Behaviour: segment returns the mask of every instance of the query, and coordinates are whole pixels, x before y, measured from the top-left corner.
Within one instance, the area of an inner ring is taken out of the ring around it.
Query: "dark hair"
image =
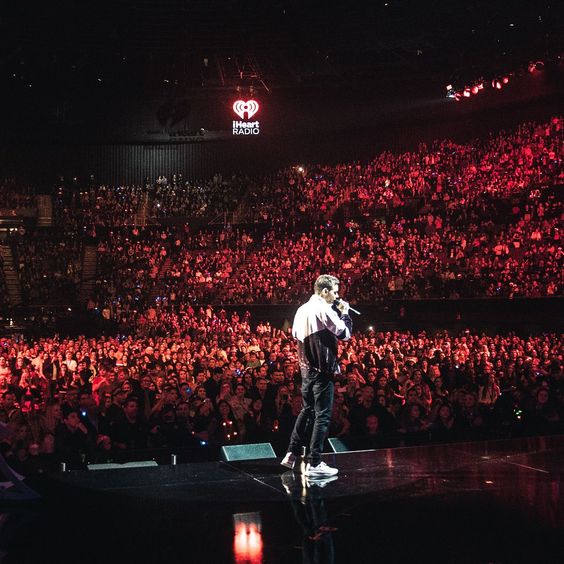
[[[316,280],[314,284],[314,293],[320,294],[324,288],[325,289],[332,290],[335,285],[339,284],[339,280],[335,276],[324,274],[319,276]]]
[[[172,404],[165,404],[161,410],[160,413],[161,418],[164,414],[169,413],[173,413],[174,417],[176,414],[175,406]]]
[[[127,397],[124,403],[124,407],[129,403],[133,402],[139,405],[139,401],[137,397],[133,395],[131,395]]]
[[[220,417],[220,408],[223,404],[227,405],[229,409],[228,418],[232,420],[236,419],[232,411],[231,405],[225,400],[221,400],[217,403],[216,410],[217,416]]]
[[[181,401],[174,407],[175,413],[181,405],[184,405],[190,408],[190,403],[186,401]]]
[[[445,407],[449,409],[449,417],[452,418],[454,414],[453,413],[453,409],[450,403],[445,401],[440,403],[438,408],[437,411],[437,417],[438,415],[438,414],[443,407]]]
[[[67,404],[63,404],[61,407],[63,419],[67,419],[72,413],[77,413],[75,414],[79,415],[79,410],[76,408]]]

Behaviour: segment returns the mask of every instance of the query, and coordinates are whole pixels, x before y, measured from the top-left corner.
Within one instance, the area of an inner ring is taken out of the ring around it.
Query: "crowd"
[[[252,182],[235,176],[227,181],[217,174],[208,182],[188,183],[179,175],[158,178],[154,184],[142,186],[57,187],[54,198],[55,222],[71,241],[70,245],[58,237],[14,236],[12,243],[26,303],[37,303],[75,295],[83,238],[90,237],[99,243],[101,263],[95,301],[101,309],[123,301],[149,306],[156,297],[172,302],[183,300],[222,303],[277,303],[298,300],[305,290],[301,282],[303,271],[317,273],[332,265],[340,266],[340,276],[349,287],[349,296],[361,302],[389,297],[550,296],[562,294],[560,224],[563,206],[558,196],[543,188],[562,181],[562,119],[556,118],[545,124],[523,124],[516,132],[461,146],[445,140],[412,153],[392,154],[385,151],[367,164],[354,163],[332,166],[292,167],[275,177]],[[162,238],[152,240],[154,230],[140,232],[135,225],[140,213],[155,218],[182,215],[195,216],[234,210],[244,202],[257,224],[242,232],[231,229],[218,233],[163,230]],[[24,191],[9,200],[23,206],[32,195]],[[348,217],[326,221],[340,207]]]
[[[163,176],[158,178],[151,192],[149,216],[158,218],[183,216],[194,217],[204,216],[213,217],[223,213],[233,211],[241,200],[242,196],[247,188],[251,183],[251,179],[234,175],[230,179],[225,178],[220,174],[216,174],[207,181],[191,182],[184,180],[181,174],[174,174],[170,180]]]
[[[161,336],[143,337],[130,336],[66,339],[55,337],[34,341],[6,338],[0,343],[0,421],[6,425],[2,447],[6,456],[21,466],[33,464],[41,454],[81,467],[86,461],[107,460],[126,449],[169,449],[268,441],[283,451],[301,405],[299,373],[294,342],[290,334],[262,322],[252,329],[249,313],[227,315],[225,311],[184,306],[157,319],[162,328]],[[512,334],[490,336],[466,331],[457,335],[401,332],[379,333],[356,333],[338,349],[341,375],[338,383],[330,434],[360,448],[520,435],[524,433],[551,433],[563,430],[564,404],[564,377],[561,339],[554,333],[525,338]],[[141,325],[151,320],[137,319]]]
[[[207,181],[189,182],[180,174],[174,174],[169,178],[163,176],[142,186],[91,186],[87,188],[57,186],[55,193],[55,211],[64,222],[75,222],[77,229],[88,229],[92,226],[116,226],[134,223],[136,214],[145,202],[149,218],[212,216],[244,208],[249,218],[259,223],[318,218],[325,216],[343,205],[362,216],[372,217],[386,210],[429,206],[448,215],[463,214],[469,206],[480,207],[483,201],[510,199],[542,186],[561,183],[564,179],[564,119],[556,117],[546,123],[523,123],[513,132],[502,131],[498,135],[464,144],[457,144],[448,140],[439,140],[428,146],[422,143],[417,151],[394,154],[385,150],[368,163],[357,162],[328,165],[295,166],[279,171],[276,175],[253,178],[234,175],[228,179],[217,174]]]
[[[116,320],[122,310],[142,310],[189,301],[193,303],[297,303],[309,292],[303,281],[328,269],[337,273],[346,288],[348,297],[359,304],[390,298],[525,297],[562,296],[562,245],[559,225],[562,221],[562,203],[557,194],[548,193],[539,198],[528,195],[511,203],[480,201],[480,210],[472,206],[464,210],[465,218],[444,216],[435,210],[411,217],[395,214],[382,220],[351,220],[339,222],[280,223],[274,226],[250,225],[243,229],[208,227],[192,233],[188,227],[118,227],[97,238],[98,260],[97,279],[90,307],[110,311],[110,317]],[[25,303],[62,303],[76,297],[80,279],[84,239],[73,233],[49,234],[23,231],[10,236],[15,263],[18,268]]]
[[[0,178],[0,215],[15,215],[21,210],[35,207],[35,200],[36,196],[35,191],[32,187],[22,185],[16,181],[13,177]]]
[[[21,228],[16,231],[11,232],[8,239],[12,251],[13,261],[18,273],[20,282],[23,302],[27,304],[68,304],[73,302],[77,296],[81,275],[83,242],[79,237],[61,233],[39,233],[38,231]]]
[[[564,180],[564,119],[556,117],[547,123],[524,123],[513,132],[501,132],[495,136],[465,144],[457,144],[447,140],[437,141],[429,146],[422,144],[417,151],[397,154],[385,151],[368,163],[342,163],[334,166],[320,165],[294,167],[280,172],[272,182],[257,183],[247,195],[246,200],[257,221],[276,221],[306,216],[313,211],[329,212],[337,206],[345,204],[360,215],[369,217],[381,214],[386,210],[400,209],[412,206],[431,206],[435,209],[443,208],[449,213],[461,213],[476,200],[509,199],[542,185],[559,184]]]
[[[226,179],[217,174],[207,182],[189,183],[179,174],[142,186],[58,186],[53,197],[57,235],[31,233],[13,236],[12,245],[22,284],[24,303],[57,302],[77,295],[83,243],[99,245],[97,280],[90,305],[114,319],[133,310],[143,315],[153,307],[182,303],[297,303],[308,293],[303,284],[305,272],[310,278],[330,268],[342,279],[351,300],[370,303],[387,298],[546,297],[562,295],[562,247],[560,228],[563,212],[558,190],[564,179],[563,119],[555,118],[544,124],[527,123],[512,132],[462,145],[443,140],[409,153],[380,153],[372,162],[289,168],[272,177],[250,179],[236,176]],[[236,210],[250,221],[242,227],[193,226],[191,218]],[[139,227],[139,217],[154,221],[180,215],[188,217],[184,227]]]
[[[553,194],[544,201],[514,202],[512,211],[504,210],[504,206],[491,205],[469,221],[444,221],[440,215],[429,213],[410,220],[396,216],[390,224],[376,224],[368,234],[361,229],[355,231],[348,246],[351,251],[343,265],[343,279],[349,272],[350,290],[360,301],[374,299],[376,292],[382,297],[435,298],[482,297],[547,297],[562,294],[562,244],[559,226],[562,220],[562,203]]]
[[[358,303],[370,303],[389,298],[530,297],[562,296],[562,245],[559,226],[562,220],[562,203],[554,193],[542,198],[524,198],[511,204],[488,203],[478,215],[472,207],[465,211],[474,217],[466,221],[449,220],[430,212],[410,218],[396,215],[383,221],[371,221],[369,225],[358,221],[310,223],[302,227],[289,223],[272,226],[253,225],[245,229],[202,229],[192,235],[188,228],[136,228],[111,232],[107,242],[98,243],[101,259],[96,294],[90,306],[109,311],[109,318],[117,319],[123,310],[174,307],[181,303],[249,304],[298,303],[310,291],[305,281],[329,269],[339,276],[350,299]]]
[[[11,464],[22,472],[64,462],[71,468],[125,457],[141,450],[194,452],[230,444],[270,442],[283,454],[302,402],[295,343],[290,332],[262,322],[252,327],[249,313],[226,313],[221,304],[298,304],[311,293],[310,282],[325,271],[338,275],[346,298],[357,303],[373,303],[391,298],[563,297],[562,200],[559,191],[564,183],[564,120],[556,117],[546,124],[524,123],[516,131],[463,145],[444,140],[403,154],[382,153],[370,162],[291,167],[270,178],[215,177],[205,182],[188,182],[179,174],[140,186],[57,186],[53,196],[55,230],[35,230],[27,225],[7,236],[25,304],[70,304],[78,298],[85,244],[97,247],[96,279],[87,307],[118,329],[111,336],[31,339],[7,337],[0,340],[0,448]],[[339,368],[330,433],[352,448],[369,448],[564,432],[564,364],[561,334],[526,336],[516,334],[378,332],[370,330],[339,344]],[[6,179],[0,189],[0,209],[30,207],[36,195]],[[198,226],[194,220],[231,212],[247,219],[246,223]],[[0,307],[7,306],[5,281],[0,277]],[[181,216],[186,222],[166,221]]]
[[[170,451],[247,442],[271,441],[279,452],[284,452],[292,426],[301,406],[300,381],[295,344],[289,333],[263,323],[251,328],[249,315],[184,306],[155,320],[161,329],[155,337],[46,338],[35,341],[5,337],[0,343],[0,420],[3,424],[2,452],[17,468],[37,467],[42,460],[63,461],[72,467],[81,467],[87,462],[105,461],[131,450],[151,448]],[[563,431],[564,380],[561,336],[551,334],[523,337],[513,333],[489,336],[466,331],[456,335],[445,333],[372,332],[356,333],[339,347],[340,378],[338,382],[330,433],[357,448],[377,447]]]
[[[96,281],[94,295],[89,307],[94,308],[98,303],[107,319],[119,317],[122,311],[128,313],[133,310],[145,310],[150,307],[149,299],[156,284],[159,272],[168,254],[168,235],[166,230],[147,229],[141,237],[142,231],[134,227],[131,232],[122,230],[118,232],[110,232],[107,239],[99,242],[98,247],[99,262],[98,267],[99,275]]]
[[[97,186],[92,179],[89,186],[60,182],[53,191],[54,214],[57,223],[61,228],[89,236],[94,236],[106,230],[126,225],[137,225],[142,217],[144,221],[155,222],[159,220],[174,217],[215,217],[225,212],[233,211],[241,199],[244,192],[252,182],[249,178],[234,175],[226,180],[218,173],[207,181],[190,182],[184,179],[181,174],[173,174],[170,179],[160,175],[154,182],[147,182],[143,185]]]
[[[74,184],[67,186],[61,183],[53,191],[53,212],[55,223],[61,230],[84,236],[96,236],[98,229],[126,225],[134,225],[137,213],[143,204],[146,191],[142,186],[98,186],[80,187]]]

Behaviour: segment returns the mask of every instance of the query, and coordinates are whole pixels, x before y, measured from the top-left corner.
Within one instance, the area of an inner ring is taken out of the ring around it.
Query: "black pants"
[[[316,466],[321,460],[321,454],[325,437],[331,420],[334,391],[334,383],[331,375],[323,374],[313,371],[302,374],[302,390],[303,404],[302,409],[297,418],[290,440],[289,451],[298,456],[301,455],[301,446],[309,446],[308,461],[312,466]]]

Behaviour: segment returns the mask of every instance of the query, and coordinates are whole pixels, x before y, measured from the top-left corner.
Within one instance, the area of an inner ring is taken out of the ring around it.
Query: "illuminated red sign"
[[[233,110],[240,120],[233,120],[232,127],[233,135],[243,136],[258,135],[260,132],[260,125],[259,121],[250,121],[253,116],[259,111],[259,103],[255,100],[236,100],[233,105]]]
[[[251,119],[253,115],[257,113],[259,109],[259,105],[257,101],[253,100],[244,101],[242,100],[238,100],[234,102],[233,107],[234,112],[243,120],[245,119],[245,114],[247,114],[247,119]]]

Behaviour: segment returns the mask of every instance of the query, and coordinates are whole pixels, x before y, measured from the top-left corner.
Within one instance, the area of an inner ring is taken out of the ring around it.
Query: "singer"
[[[302,409],[297,418],[291,437],[288,452],[280,464],[293,470],[302,446],[308,447],[307,462],[305,474],[311,477],[324,477],[338,474],[338,469],[329,466],[321,460],[321,455],[324,439],[328,429],[332,412],[334,389],[333,376],[340,371],[337,361],[337,341],[350,339],[352,332],[352,321],[349,315],[349,303],[339,299],[339,279],[330,275],[320,275],[314,283],[314,293],[308,302],[299,307],[295,315],[292,332],[297,341],[298,357],[302,379]]]

